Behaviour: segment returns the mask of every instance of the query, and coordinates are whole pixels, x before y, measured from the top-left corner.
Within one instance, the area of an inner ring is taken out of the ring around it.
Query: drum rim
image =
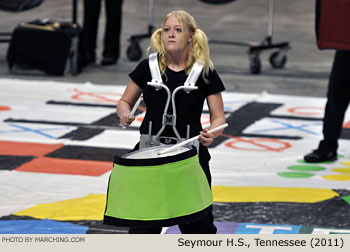
[[[146,150],[160,149],[163,150],[163,148],[169,148],[173,145],[166,146],[168,145],[160,145],[151,147],[148,148],[138,149],[127,153],[120,157],[124,158],[128,158],[131,155],[135,153],[140,153]],[[187,149],[187,151],[191,149],[187,147],[178,147],[180,148]],[[182,151],[181,153],[183,153]],[[180,154],[179,152],[178,154]]]
[[[179,161],[187,159],[193,157],[197,155],[197,151],[195,147],[193,145],[192,149],[188,149],[187,151],[171,156],[162,157],[158,157],[146,159],[131,159],[124,157],[126,155],[120,156],[116,155],[114,158],[114,164],[118,165],[129,166],[152,166],[165,164]]]

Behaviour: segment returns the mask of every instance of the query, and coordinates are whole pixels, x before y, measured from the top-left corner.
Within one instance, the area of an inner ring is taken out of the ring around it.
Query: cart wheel
[[[235,0],[200,0],[200,1],[210,4],[225,4],[233,1],[237,1]]]
[[[130,61],[136,61],[140,59],[142,55],[142,51],[140,47],[138,42],[132,41],[128,48],[127,49],[127,56]]]
[[[251,53],[250,56],[250,72],[253,74],[259,74],[261,71],[261,61],[258,53]]]
[[[280,69],[284,67],[287,61],[287,57],[285,52],[281,51],[277,51],[277,52],[272,53],[269,59],[270,62],[273,68]]]

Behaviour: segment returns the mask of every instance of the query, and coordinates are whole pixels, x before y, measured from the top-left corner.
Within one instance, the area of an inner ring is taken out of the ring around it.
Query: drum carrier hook
[[[167,99],[164,110],[162,121],[162,127],[154,137],[152,134],[152,122],[149,122],[149,130],[147,135],[141,133],[139,149],[141,149],[164,144],[159,140],[163,137],[160,136],[163,131],[167,125],[171,126],[175,134],[176,138],[165,137],[165,144],[173,143],[171,142],[175,140],[177,144],[178,143],[186,140],[180,136],[176,128],[176,114],[175,97],[177,92],[182,89],[189,94],[193,90],[198,89],[198,86],[195,86],[197,80],[203,69],[203,65],[196,61],[192,67],[191,71],[183,85],[176,88],[175,89],[172,94],[167,86],[163,82],[160,71],[158,61],[158,53],[153,53],[149,55],[149,65],[152,77],[151,81],[146,83],[149,85],[155,87],[156,90],[164,89],[167,93]],[[199,145],[198,141],[193,142],[188,144],[189,148],[194,145],[198,151]],[[167,113],[170,103],[171,99],[171,105],[173,110],[173,114],[171,115]],[[187,125],[186,139],[188,139],[190,135],[190,127],[191,126]]]

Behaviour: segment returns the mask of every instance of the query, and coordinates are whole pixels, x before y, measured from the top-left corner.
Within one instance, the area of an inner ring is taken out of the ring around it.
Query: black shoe
[[[113,65],[117,63],[117,59],[113,58],[104,57],[101,62],[101,65],[105,66],[109,65]]]
[[[328,151],[316,149],[312,152],[304,156],[304,158],[305,162],[312,163],[322,162],[327,161],[333,161],[337,160],[337,153],[335,152]]]

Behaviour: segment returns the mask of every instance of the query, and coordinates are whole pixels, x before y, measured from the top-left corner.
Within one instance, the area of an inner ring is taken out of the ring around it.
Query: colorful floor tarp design
[[[6,79],[0,79],[0,234],[29,233],[127,233],[126,228],[103,225],[102,221],[108,180],[114,155],[126,153],[138,142],[138,130],[145,112],[145,107],[142,102],[136,113],[136,121],[127,129],[122,129],[114,109],[125,86],[101,85]],[[322,137],[322,120],[325,102],[325,98],[299,97],[264,93],[254,94],[223,92],[226,118],[229,125],[222,136],[217,138],[210,149],[215,218],[219,233],[350,233],[350,116],[347,112],[339,145],[339,156],[336,162],[309,164],[302,161],[303,155],[315,148]],[[204,127],[209,126],[209,113],[206,105],[201,119]],[[175,233],[179,230],[176,226],[163,229],[163,233]]]

